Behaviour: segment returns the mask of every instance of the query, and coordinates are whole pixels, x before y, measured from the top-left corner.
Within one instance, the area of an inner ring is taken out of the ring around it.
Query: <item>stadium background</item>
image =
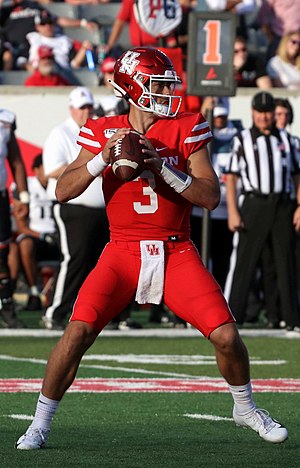
[[[20,143],[23,157],[29,174],[31,173],[30,167],[32,159],[42,148],[45,141],[51,129],[69,116],[68,107],[68,96],[72,88],[68,87],[64,88],[59,88],[27,89],[23,87],[16,86],[1,86],[1,95],[0,102],[1,108],[6,108],[14,112],[17,118],[17,129],[16,134]],[[230,119],[241,119],[242,123],[245,127],[251,126],[251,98],[257,92],[257,88],[238,89],[236,96],[230,98]],[[290,101],[294,110],[294,122],[291,129],[291,133],[300,137],[300,113],[299,109],[300,98],[299,93],[276,88],[269,91],[276,97],[287,97]],[[102,86],[90,88],[93,93],[96,100],[100,99],[101,95],[110,93]]]

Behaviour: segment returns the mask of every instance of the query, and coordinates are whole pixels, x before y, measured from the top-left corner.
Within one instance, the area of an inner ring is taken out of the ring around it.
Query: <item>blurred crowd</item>
[[[105,57],[119,57],[124,49],[141,45],[159,46],[174,49],[181,62],[183,78],[185,78],[187,63],[188,26],[189,14],[194,11],[228,11],[236,16],[236,38],[233,52],[234,58],[233,62],[237,86],[266,88],[277,87],[292,89],[300,89],[300,13],[297,3],[293,0],[178,0],[174,2],[176,9],[174,24],[159,24],[159,33],[152,26],[150,31],[143,11],[149,4],[149,0],[124,0],[116,2],[112,0],[74,0],[63,2],[53,2],[49,0],[0,0],[0,71],[24,70],[33,75],[23,83],[27,86],[54,86],[82,84],[73,72],[79,69],[89,70],[102,79],[101,65]],[[64,2],[66,9],[59,8]]]
[[[180,12],[178,24],[164,35],[152,35],[140,25],[134,9],[134,0],[123,0],[117,4],[117,15],[106,27],[103,11],[115,2],[91,0],[71,0],[66,2],[79,15],[63,16],[55,13],[56,1],[0,0],[0,71],[28,71],[24,86],[76,86],[69,95],[69,118],[53,129],[45,142],[42,154],[37,154],[32,163],[33,176],[27,177],[29,214],[21,209],[20,194],[25,189],[14,182],[9,188],[11,203],[11,218],[13,229],[13,239],[9,244],[10,292],[25,292],[26,300],[23,309],[30,311],[42,311],[40,325],[50,330],[63,330],[82,282],[95,263],[109,236],[103,199],[99,200],[96,206],[93,190],[101,191],[101,178],[94,182],[100,185],[73,202],[63,205],[56,202],[54,192],[57,179],[67,165],[77,157],[79,147],[76,142],[79,130],[88,117],[99,117],[126,113],[128,109],[124,101],[116,98],[109,83],[117,59],[124,50],[122,32],[127,26],[129,46],[150,45],[163,48],[180,68],[180,74],[183,78],[183,109],[212,115],[211,125],[214,137],[211,149],[212,161],[220,182],[222,196],[220,205],[211,215],[209,221],[209,236],[208,267],[214,275],[230,301],[233,262],[237,227],[230,225],[233,213],[229,210],[226,178],[230,180],[230,166],[234,161],[234,148],[243,138],[243,121],[230,119],[229,98],[191,96],[185,95],[187,66],[188,20],[189,13],[194,10],[230,11],[237,16],[233,55],[234,78],[238,87],[258,88],[258,99],[252,103],[253,127],[260,128],[259,117],[254,112],[271,114],[268,129],[274,137],[281,139],[287,156],[293,162],[287,192],[291,209],[297,207],[298,174],[300,170],[300,139],[292,133],[294,109],[291,102],[286,98],[272,99],[272,88],[300,89],[300,11],[294,0],[179,0],[178,5]],[[263,255],[259,253],[245,289],[245,298],[239,318],[239,324],[262,324],[269,328],[297,329],[300,322],[300,236],[292,229],[292,265],[289,270],[289,279],[295,290],[294,317],[285,310],[286,298],[279,275],[272,227],[266,238]],[[110,91],[96,100],[87,87],[79,86],[73,70],[82,68],[97,74],[99,85],[104,86]],[[149,306],[149,322],[163,326],[186,327],[164,304]],[[195,206],[191,216],[191,236],[200,253],[202,249],[204,213]],[[132,319],[132,310],[138,310],[138,305],[134,302],[108,326],[113,329],[141,328],[141,324]],[[13,305],[8,300],[5,313],[0,307],[1,324],[10,328],[22,328],[26,326],[18,316]],[[0,129],[9,127],[15,143],[15,115],[0,113]],[[243,176],[237,181],[236,194],[243,193]],[[6,145],[10,155],[11,143],[8,136],[1,144]],[[240,261],[246,265],[249,261],[246,254]],[[296,181],[295,188],[291,189],[293,177]],[[280,230],[287,232],[286,226],[282,225]]]

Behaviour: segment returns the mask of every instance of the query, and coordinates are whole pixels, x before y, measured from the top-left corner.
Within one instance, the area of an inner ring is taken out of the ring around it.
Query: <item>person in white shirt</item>
[[[102,177],[97,177],[87,189],[79,196],[64,204],[58,203],[55,196],[56,183],[58,178],[69,164],[76,159],[80,149],[77,140],[80,127],[85,124],[86,120],[94,115],[94,97],[86,87],[77,87],[69,94],[69,105],[70,117],[51,131],[45,142],[43,152],[43,162],[45,174],[48,178],[47,195],[53,203],[53,215],[57,225],[61,255],[60,265],[54,284],[53,298],[42,319],[45,327],[49,329],[63,329],[65,325],[65,320],[71,312],[79,289],[87,275],[95,265],[103,248],[109,239],[109,232],[102,190]]]
[[[46,11],[41,11],[34,19],[36,30],[28,33],[26,37],[30,47],[29,50],[29,55],[27,69],[34,70],[38,67],[39,59],[38,51],[40,46],[47,46],[51,48],[53,52],[55,62],[56,70],[67,79],[73,83],[76,83],[76,79],[72,73],[72,69],[76,69],[85,65],[86,55],[86,50],[92,50],[93,47],[90,41],[86,40],[83,41],[78,49],[75,48],[73,40],[65,34],[56,31],[56,18]]]
[[[281,87],[293,90],[300,89],[300,31],[296,32],[292,32],[285,35],[280,41],[276,55],[269,60],[267,64],[267,72],[271,79],[274,87]]]

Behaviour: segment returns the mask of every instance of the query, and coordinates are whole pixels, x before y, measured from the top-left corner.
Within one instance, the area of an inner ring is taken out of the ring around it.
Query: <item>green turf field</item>
[[[300,467],[300,431],[298,418],[300,401],[299,384],[298,393],[281,391],[258,393],[254,396],[258,406],[266,409],[289,428],[289,439],[284,444],[273,445],[263,441],[251,430],[237,428],[231,420],[232,398],[227,392],[157,392],[139,391],[139,386],[132,391],[131,383],[141,378],[146,385],[151,385],[154,379],[193,379],[205,376],[212,379],[219,377],[211,345],[203,338],[127,338],[116,334],[115,338],[107,337],[99,338],[87,354],[78,373],[78,379],[107,379],[114,385],[118,380],[127,383],[121,392],[110,391],[103,393],[67,393],[54,420],[47,448],[36,452],[17,451],[13,447],[15,441],[26,429],[34,412],[37,391],[14,393],[0,392],[0,413],[1,423],[0,454],[3,466],[10,468],[19,467],[93,466],[98,467],[163,467],[178,468],[227,466],[232,467]],[[300,379],[300,359],[299,341],[280,338],[245,338],[252,364],[252,379]],[[42,379],[47,356],[59,338],[1,337],[0,379]]]

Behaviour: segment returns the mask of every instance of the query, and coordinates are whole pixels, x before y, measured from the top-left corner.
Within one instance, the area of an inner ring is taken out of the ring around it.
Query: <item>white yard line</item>
[[[189,417],[189,418],[205,420],[214,421],[228,421],[232,422],[234,418],[222,417],[214,415],[200,414],[189,414],[187,413],[182,415],[185,417]]]
[[[190,358],[190,366],[209,365],[216,365],[215,358],[212,356],[201,356],[202,360],[195,355],[187,356],[189,355],[161,355],[161,362],[160,359],[160,355],[139,355],[131,354],[129,355],[88,355],[84,356],[84,361],[92,360],[118,362],[125,362],[149,364],[153,364],[154,359],[156,364],[169,365],[180,362],[182,364],[187,364]],[[199,376],[192,375],[184,373],[162,371],[156,370],[150,370],[143,368],[112,366],[97,364],[85,364],[81,363],[81,368],[85,368],[119,372],[124,372],[134,374],[161,376],[171,377],[192,378],[199,379]],[[0,355],[0,361],[5,361],[24,362],[46,366],[47,360],[32,358],[24,358],[6,355]],[[257,358],[255,359],[250,359],[251,365],[282,365],[287,362],[283,360],[262,361]]]
[[[32,421],[34,418],[35,417],[31,415],[17,414],[12,414],[10,415],[3,415],[3,417],[6,417],[19,420],[27,420]]]
[[[197,330],[193,328],[188,328],[186,329],[141,329],[124,331],[116,330],[104,330],[99,336],[99,338],[104,337],[116,338],[125,337],[139,337],[143,338],[147,337],[168,338],[174,338],[178,337],[183,338],[188,338],[193,337],[204,338],[202,334]],[[61,336],[64,332],[60,331],[55,331],[40,329],[4,329],[0,329],[0,337],[34,337],[53,338]],[[238,331],[242,337],[273,337],[289,339],[300,339],[300,332],[287,332],[284,330],[250,329],[242,329]]]

